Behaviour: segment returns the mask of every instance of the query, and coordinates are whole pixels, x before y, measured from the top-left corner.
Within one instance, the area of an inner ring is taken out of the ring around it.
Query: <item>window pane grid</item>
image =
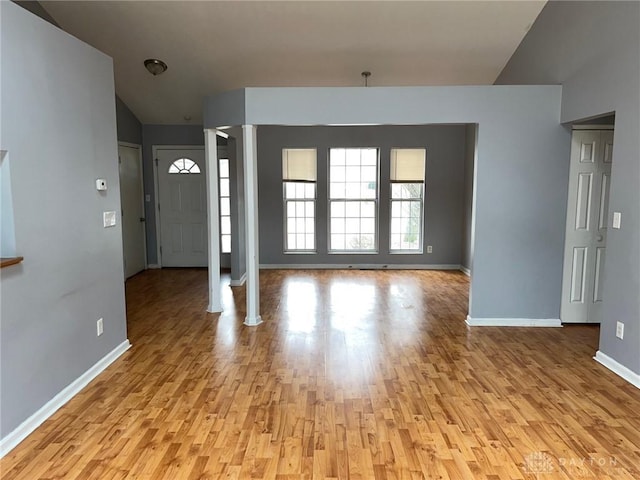
[[[231,224],[230,201],[230,188],[229,165],[229,160],[225,158],[221,158],[219,161],[219,187],[220,209],[220,235],[221,253],[231,253]]]
[[[330,251],[376,251],[376,234],[377,170],[378,150],[373,148],[332,148],[329,153],[329,192],[330,212],[329,233]]]
[[[285,232],[285,251],[315,251],[315,183],[305,182],[296,182],[284,181],[284,190]]]
[[[391,185],[391,213],[390,246],[391,251],[414,251],[419,252],[422,248],[422,220],[423,198],[423,185],[419,183],[395,183]]]

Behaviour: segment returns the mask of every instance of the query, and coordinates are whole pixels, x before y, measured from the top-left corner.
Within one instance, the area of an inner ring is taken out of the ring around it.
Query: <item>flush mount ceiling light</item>
[[[156,59],[146,59],[144,62],[145,67],[151,74],[155,76],[159,75],[163,73],[168,69],[167,65],[163,61]]]

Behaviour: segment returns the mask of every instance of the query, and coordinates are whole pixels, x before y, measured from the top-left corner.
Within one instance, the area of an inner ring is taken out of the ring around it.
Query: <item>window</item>
[[[201,173],[198,165],[193,160],[186,158],[181,158],[174,161],[170,166],[168,172],[170,174],[197,174]]]
[[[391,149],[391,167],[390,171],[391,191],[391,213],[390,246],[391,252],[409,252],[422,253],[423,223],[422,225],[426,149]]]
[[[374,148],[332,148],[329,152],[329,201],[330,229],[329,250],[333,252],[349,251],[354,252],[375,252],[377,248],[377,230],[376,219],[378,192],[377,184],[378,172],[378,150]]]
[[[230,200],[230,185],[229,162],[228,158],[221,158],[219,161],[219,186],[220,208],[220,233],[221,253],[231,253],[231,223]]]
[[[317,153],[315,149],[283,149],[282,157],[283,173],[283,184],[285,227],[285,252],[315,252],[315,212],[317,169]]]

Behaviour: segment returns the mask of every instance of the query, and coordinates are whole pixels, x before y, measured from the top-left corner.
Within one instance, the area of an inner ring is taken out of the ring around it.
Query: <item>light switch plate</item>
[[[116,212],[114,211],[107,211],[103,212],[103,224],[104,228],[112,227],[116,225]]]
[[[613,212],[613,216],[612,227],[616,229],[620,229],[621,227],[621,212]]]

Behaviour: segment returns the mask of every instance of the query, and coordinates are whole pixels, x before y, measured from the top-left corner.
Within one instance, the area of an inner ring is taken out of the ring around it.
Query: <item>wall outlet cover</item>
[[[104,228],[112,227],[116,225],[116,212],[114,211],[107,211],[103,212],[103,224]]]
[[[616,327],[616,337],[620,339],[623,339],[624,335],[624,323],[620,322],[617,322]]]

